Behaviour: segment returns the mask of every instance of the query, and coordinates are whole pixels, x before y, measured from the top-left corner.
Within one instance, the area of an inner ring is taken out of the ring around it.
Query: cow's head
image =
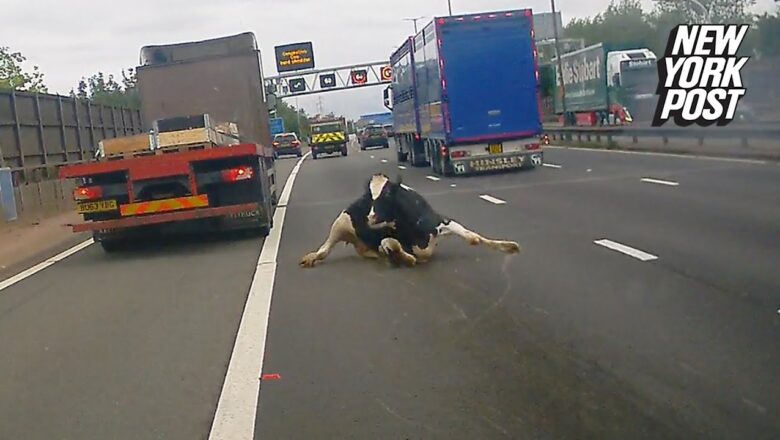
[[[393,227],[396,217],[396,208],[397,204],[395,199],[400,187],[400,178],[398,182],[392,182],[385,174],[374,174],[368,184],[368,190],[371,200],[371,205],[368,213],[367,220],[368,225],[373,228]]]

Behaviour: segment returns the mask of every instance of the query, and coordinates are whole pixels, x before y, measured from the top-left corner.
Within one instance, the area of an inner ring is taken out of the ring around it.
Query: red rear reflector
[[[525,16],[529,16],[528,17],[532,16],[532,10],[530,9],[526,9],[525,12]]]
[[[479,20],[483,17],[480,15],[476,16],[472,19],[477,20]]]
[[[80,187],[75,189],[73,193],[73,198],[78,201],[99,199],[102,198],[103,194],[102,188],[97,186],[91,187]]]
[[[464,17],[458,17],[457,16],[456,21],[463,21],[465,20]]]
[[[531,143],[533,144],[525,144],[525,149],[528,150],[536,150],[540,149],[540,144],[536,143]]]
[[[419,133],[415,133],[415,138],[416,140],[420,140],[420,135]]]
[[[496,18],[496,14],[490,14],[489,13],[488,18]]]
[[[453,158],[460,158],[468,156],[470,154],[466,151],[452,151],[449,155]]]
[[[437,23],[441,25],[446,23],[446,20],[444,18],[440,18]]]
[[[512,14],[514,13],[509,12],[505,13],[506,18],[507,17],[510,17],[514,15]]]
[[[254,173],[251,166],[242,166],[240,167],[224,170],[221,172],[223,181],[230,182],[234,182],[239,181],[248,180],[252,178]]]

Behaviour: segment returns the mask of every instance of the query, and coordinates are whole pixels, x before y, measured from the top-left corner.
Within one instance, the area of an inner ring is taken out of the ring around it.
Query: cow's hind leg
[[[415,256],[406,252],[400,242],[394,238],[386,238],[382,240],[380,247],[380,251],[385,255],[395,264],[404,264],[408,266],[416,266],[417,260]]]
[[[303,267],[313,267],[317,262],[325,259],[335,245],[340,242],[346,242],[352,244],[356,242],[357,238],[350,217],[346,212],[342,212],[336,219],[332,225],[330,232],[327,238],[317,251],[309,253],[301,259],[299,264]]]
[[[484,245],[493,249],[506,253],[511,254],[519,252],[520,248],[519,244],[513,241],[503,240],[497,240],[484,237],[477,233],[466,228],[462,225],[455,221],[451,220],[447,223],[443,223],[437,227],[440,235],[444,235],[453,234],[463,239],[472,245]]]
[[[426,247],[422,248],[418,246],[413,246],[412,249],[413,253],[417,259],[417,263],[424,263],[428,262],[432,258],[436,245],[437,239],[432,233],[429,238],[428,243]]]
[[[368,259],[377,259],[381,256],[376,250],[372,249],[360,240],[356,240],[354,244],[355,249],[359,256]]]

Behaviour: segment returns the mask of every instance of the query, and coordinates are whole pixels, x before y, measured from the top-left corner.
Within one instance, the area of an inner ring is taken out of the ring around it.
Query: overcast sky
[[[98,72],[117,73],[123,68],[136,66],[141,46],[205,39],[248,31],[254,32],[263,55],[265,75],[275,74],[273,49],[275,45],[312,40],[318,68],[387,59],[394,48],[413,32],[412,23],[403,21],[407,17],[426,16],[419,24],[421,28],[431,17],[447,15],[447,0],[136,0],[125,2],[74,0],[2,0],[3,23],[0,27],[0,44],[21,52],[43,71],[51,92],[67,94],[80,78]],[[383,110],[380,86],[365,89],[321,94],[324,109],[351,117]],[[452,0],[454,14],[530,7],[536,12],[550,12],[549,0]],[[610,0],[556,0],[565,22],[573,18],[593,15],[605,9]],[[300,98],[300,104],[310,113],[316,112],[316,97]],[[768,10],[774,5],[773,0],[758,0],[759,10]],[[645,8],[651,8],[652,1],[644,0]]]

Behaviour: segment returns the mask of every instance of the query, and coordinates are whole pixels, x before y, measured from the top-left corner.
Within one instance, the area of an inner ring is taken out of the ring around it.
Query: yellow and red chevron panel
[[[208,196],[205,194],[193,196],[132,203],[119,206],[122,217],[166,212],[207,207],[209,206]]]

